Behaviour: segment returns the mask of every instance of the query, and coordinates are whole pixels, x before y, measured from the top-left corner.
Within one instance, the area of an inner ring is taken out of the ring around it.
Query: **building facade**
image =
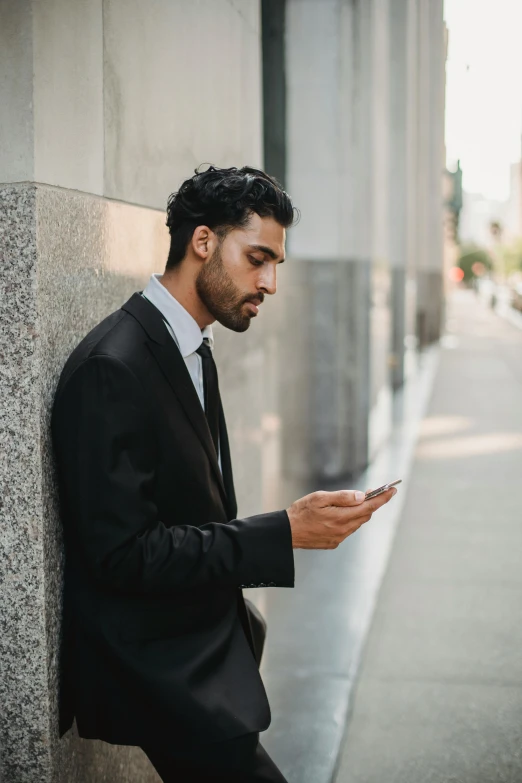
[[[49,416],[55,385],[67,355],[89,329],[144,285],[152,271],[163,272],[169,242],[164,212],[168,195],[201,164],[262,166],[281,179],[302,214],[299,224],[288,233],[287,262],[279,275],[279,291],[245,335],[215,330],[223,400],[228,416],[241,516],[285,506],[306,490],[357,476],[389,434],[394,390],[404,384],[414,347],[438,339],[442,308],[442,196],[445,47],[441,0],[138,0],[38,1],[0,2],[0,255],[0,446],[1,532],[0,756],[4,779],[25,783],[156,780],[141,752],[78,740],[73,731],[60,741],[57,728],[58,646],[60,623],[62,549],[49,436]]]

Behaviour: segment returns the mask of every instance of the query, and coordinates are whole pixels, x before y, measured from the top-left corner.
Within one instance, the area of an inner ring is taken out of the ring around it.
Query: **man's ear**
[[[193,251],[197,258],[205,262],[213,252],[213,244],[214,232],[206,226],[197,226],[192,235],[191,246]]]

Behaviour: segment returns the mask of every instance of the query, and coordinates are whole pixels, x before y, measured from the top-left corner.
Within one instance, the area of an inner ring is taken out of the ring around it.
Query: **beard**
[[[263,302],[264,294],[260,292],[246,295],[242,294],[224,267],[222,259],[221,249],[219,245],[209,260],[201,269],[196,279],[196,290],[201,300],[214,318],[225,327],[237,332],[245,332],[249,327],[254,313],[244,311],[243,306],[247,301],[258,303]]]

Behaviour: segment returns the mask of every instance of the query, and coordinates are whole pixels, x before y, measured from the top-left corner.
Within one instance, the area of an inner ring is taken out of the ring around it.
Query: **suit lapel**
[[[122,308],[135,317],[141,324],[147,333],[150,339],[147,343],[148,347],[180,403],[187,417],[199,438],[207,454],[219,485],[226,505],[229,505],[221,471],[205,414],[182,355],[174,341],[168,333],[161,314],[154,305],[144,298],[137,292]]]

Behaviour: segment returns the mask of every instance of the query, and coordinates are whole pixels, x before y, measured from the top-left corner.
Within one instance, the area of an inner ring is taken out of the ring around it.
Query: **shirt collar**
[[[142,293],[162,314],[174,333],[181,354],[185,358],[194,353],[199,347],[205,338],[212,350],[214,346],[214,340],[212,326],[208,325],[202,331],[197,323],[190,314],[166,288],[159,280],[161,275],[154,273]]]

